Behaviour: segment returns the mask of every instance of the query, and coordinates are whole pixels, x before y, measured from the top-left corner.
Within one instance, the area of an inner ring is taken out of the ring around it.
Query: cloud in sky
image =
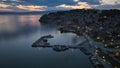
[[[21,11],[19,12],[24,11],[38,11],[53,10],[60,10],[71,9],[75,9],[88,8],[92,8],[103,9],[101,8],[105,9],[109,9],[108,8],[110,9],[110,7],[114,8],[118,8],[119,10],[120,6],[119,8],[120,4],[120,0],[55,0],[57,1],[53,0],[0,0],[0,11]]]
[[[90,9],[91,8],[89,4],[86,3],[88,2],[78,2],[78,4],[76,5],[69,5],[63,4],[56,6],[56,7],[60,8],[58,7],[64,8],[77,9],[81,9],[85,8]]]
[[[12,9],[10,9],[10,7],[11,5],[4,4],[0,3],[0,11],[12,11]]]
[[[10,6],[11,5],[4,4],[0,4],[0,8],[6,8]]]
[[[19,12],[24,11],[45,11],[45,8],[47,8],[47,6],[39,6],[35,5],[37,6],[33,5],[15,5],[14,7],[14,5],[0,4],[0,11],[15,11]]]
[[[76,2],[87,2],[89,4],[100,4],[100,0],[23,0],[24,2],[28,2],[33,4],[40,5],[54,6],[62,4],[72,5],[76,5]]]
[[[109,5],[111,4],[104,4],[102,5],[93,5],[92,7],[96,9],[120,9],[120,4],[115,4]]]
[[[102,4],[107,4],[111,5],[109,4],[114,5],[112,4],[116,5],[114,4],[120,4],[120,0],[102,0]]]
[[[79,0],[72,0],[75,2],[79,2]]]
[[[46,6],[39,6],[31,5],[27,6],[23,5],[19,5],[15,6],[19,9],[20,9],[32,11],[46,11],[43,9],[48,7]]]

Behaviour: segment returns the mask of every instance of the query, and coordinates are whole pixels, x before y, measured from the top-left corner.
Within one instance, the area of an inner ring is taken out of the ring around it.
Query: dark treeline
[[[45,23],[57,23],[55,24],[62,23],[66,23],[66,21],[73,21],[75,19],[83,19],[81,17],[85,18],[87,16],[92,16],[92,17],[96,15],[99,15],[99,19],[103,20],[100,18],[104,16],[111,17],[112,17],[112,18],[116,16],[120,16],[120,10],[115,9],[107,10],[102,10],[88,9],[75,9],[77,10],[64,11],[60,11],[47,14],[46,14],[41,17],[40,22]],[[91,19],[90,17],[89,19]]]

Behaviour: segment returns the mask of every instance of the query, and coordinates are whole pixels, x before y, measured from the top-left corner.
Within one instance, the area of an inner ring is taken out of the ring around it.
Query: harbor
[[[86,40],[81,43],[77,45],[68,45],[70,46],[66,45],[52,45],[48,42],[50,41],[45,41],[43,40],[47,40],[54,37],[51,35],[45,35],[47,36],[43,36],[38,40],[34,43],[33,43],[32,47],[36,47],[34,48],[38,47],[45,48],[52,48],[54,51],[59,52],[65,51],[69,49],[77,49],[81,50],[84,54],[88,56],[89,59],[95,68],[102,68],[100,67],[105,68],[112,68],[112,67],[109,62],[106,61],[106,62],[95,53],[92,52],[96,49],[91,47],[90,48],[89,43],[87,44],[88,46],[83,45],[86,44],[87,41]]]

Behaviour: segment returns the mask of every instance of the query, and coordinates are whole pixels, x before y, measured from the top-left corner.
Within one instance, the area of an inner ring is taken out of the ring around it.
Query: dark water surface
[[[32,43],[33,43],[41,37],[41,36],[50,34],[54,36],[54,38],[50,40],[51,44],[69,44],[67,45],[77,44],[83,40],[83,37],[79,37],[74,34],[60,34],[60,33],[56,28],[56,26],[42,24],[38,22],[39,18],[42,15],[0,15],[0,68],[93,68],[92,65],[89,60],[87,56],[83,54],[80,50],[69,50],[62,52],[56,52],[49,48],[33,48],[31,47]]]

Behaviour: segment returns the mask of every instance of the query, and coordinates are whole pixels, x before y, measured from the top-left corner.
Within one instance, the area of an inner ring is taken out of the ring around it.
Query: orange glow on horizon
[[[38,14],[38,16],[32,15],[28,16],[21,16],[17,19],[19,20],[21,25],[24,26],[30,24],[28,25],[36,26],[40,24],[38,22],[40,21],[38,21],[40,17]]]

